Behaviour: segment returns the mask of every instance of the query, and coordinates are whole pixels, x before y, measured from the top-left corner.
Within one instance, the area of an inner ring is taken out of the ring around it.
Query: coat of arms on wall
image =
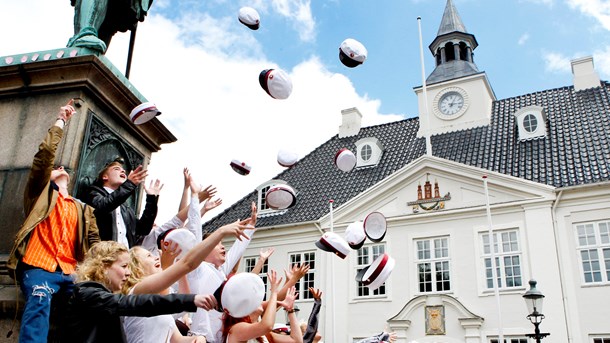
[[[426,180],[422,191],[422,187],[421,182],[417,188],[417,200],[406,203],[412,207],[413,213],[418,213],[423,210],[424,211],[430,211],[443,209],[446,201],[451,199],[449,191],[445,196],[441,197],[438,183],[435,179],[434,188],[429,180],[429,172],[426,175]]]

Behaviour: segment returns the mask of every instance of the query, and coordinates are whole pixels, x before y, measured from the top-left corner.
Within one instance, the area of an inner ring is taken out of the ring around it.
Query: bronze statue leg
[[[107,12],[108,4],[108,0],[76,0],[75,6],[74,27],[75,34],[69,41],[67,45],[69,47],[84,47],[99,51],[103,54],[107,48],[105,42],[98,38],[98,31],[104,20]]]

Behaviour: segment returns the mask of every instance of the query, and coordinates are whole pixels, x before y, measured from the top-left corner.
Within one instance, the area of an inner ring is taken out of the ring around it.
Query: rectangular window
[[[299,295],[297,299],[313,299],[313,295],[309,291],[309,287],[314,288],[315,274],[315,270],[316,266],[315,261],[315,252],[305,252],[301,253],[294,253],[289,255],[289,264],[291,269],[295,265],[301,265],[305,263],[309,265],[310,268],[307,274],[302,278],[299,281],[295,286]]]
[[[610,337],[596,337],[598,338],[593,338],[593,343],[610,343]]]
[[[259,257],[245,257],[244,260],[245,268],[245,272],[252,272],[257,262]],[[262,279],[265,286],[265,297],[266,299],[267,289],[267,285],[268,277],[267,279],[268,265],[268,260],[266,260],[263,265],[261,270],[259,274],[258,274],[261,278]]]
[[[576,231],[578,248],[577,248],[582,268],[584,283],[604,283],[610,281],[610,221],[602,221],[580,224],[576,225]]]
[[[504,342],[505,343],[527,343],[530,341],[525,337],[507,337],[505,336],[503,340]],[[497,338],[491,338],[490,341],[490,343],[498,343],[499,339]]]
[[[522,274],[521,267],[522,261],[519,239],[518,230],[508,230],[504,231],[498,231],[493,233],[493,238],[497,280],[497,284],[499,288],[512,288],[522,286]],[[485,233],[480,235],[483,248],[483,263],[485,270],[486,287],[493,290],[493,276],[489,234]]]
[[[451,290],[450,275],[450,260],[448,238],[446,237],[423,239],[415,241],[415,247],[417,254],[416,259],[418,276],[417,276],[419,292],[439,292]]]
[[[356,274],[362,269],[370,265],[374,260],[385,252],[385,248],[383,244],[378,244],[376,245],[367,245],[360,248],[357,252]],[[358,282],[357,283],[357,296],[360,297],[375,296],[386,295],[385,283],[381,286],[375,290],[370,291],[368,287]]]
[[[259,200],[258,209],[260,211],[270,210],[271,209],[267,206],[266,199],[266,194],[268,190],[269,190],[271,186],[266,186],[260,190],[259,196]]]

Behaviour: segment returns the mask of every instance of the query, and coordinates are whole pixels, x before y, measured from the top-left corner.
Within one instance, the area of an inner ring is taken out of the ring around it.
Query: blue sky
[[[283,170],[275,161],[278,149],[291,149],[302,157],[337,133],[342,109],[357,107],[363,115],[364,126],[417,116],[417,99],[412,89],[422,84],[417,17],[421,15],[426,74],[433,71],[433,59],[427,47],[436,35],[446,0],[337,0],[333,1],[277,0],[230,1],[155,0],[146,20],[139,25],[130,80],[143,95],[157,104],[164,114],[158,118],[178,137],[178,142],[164,146],[160,152],[153,154],[149,168],[151,178],[160,178],[165,184],[160,203],[159,221],[169,219],[176,207],[182,187],[182,167],[189,167],[200,183],[216,185],[225,208]],[[485,71],[498,99],[546,89],[572,85],[570,59],[593,55],[596,69],[602,80],[610,80],[610,1],[596,0],[453,0],[469,33],[474,34],[480,46],[474,52],[478,70]],[[72,32],[73,9],[67,0],[0,0],[0,56],[64,47]],[[293,92],[287,100],[271,99],[258,85],[258,73],[266,68],[281,68],[288,72],[293,82]],[[355,38],[367,47],[368,57],[364,64],[352,69],[344,67],[338,59],[338,47],[345,38]],[[116,34],[106,55],[121,71],[125,69],[129,33]],[[241,5],[256,8],[261,15],[261,28],[254,32],[238,22],[237,14]],[[236,175],[228,166],[231,159],[241,159],[253,167],[249,176]]]

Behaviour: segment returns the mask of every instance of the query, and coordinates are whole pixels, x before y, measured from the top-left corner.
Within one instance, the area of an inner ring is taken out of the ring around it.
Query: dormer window
[[[262,184],[257,187],[258,195],[257,208],[259,214],[280,214],[285,212],[287,210],[276,210],[267,206],[266,199],[266,194],[269,189],[274,186],[279,184],[283,185],[287,185],[286,181],[281,180],[273,179],[275,180],[270,180]]]
[[[377,138],[369,137],[358,140],[355,144],[356,146],[357,155],[356,153],[357,159],[356,168],[361,167],[373,166],[378,164],[381,158],[383,151],[383,147]]]
[[[518,139],[522,141],[534,139],[538,139],[546,137],[546,115],[543,107],[537,106],[528,106],[518,110],[514,115],[518,129]]]

